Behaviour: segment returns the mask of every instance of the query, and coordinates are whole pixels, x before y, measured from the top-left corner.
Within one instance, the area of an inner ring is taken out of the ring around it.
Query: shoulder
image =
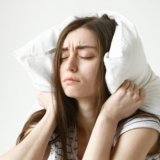
[[[128,131],[124,133],[120,136],[116,145],[113,150],[112,157],[113,160],[115,159],[122,160],[126,159],[135,160],[144,160],[147,155],[157,151],[158,153],[158,146],[159,133],[155,129],[149,128],[136,128],[138,129],[133,129]]]

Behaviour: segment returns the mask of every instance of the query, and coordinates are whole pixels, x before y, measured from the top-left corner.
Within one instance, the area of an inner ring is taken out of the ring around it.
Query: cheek
[[[88,85],[91,85],[89,86],[94,85],[92,86],[96,85],[97,77],[98,69],[98,65],[96,62],[96,65],[90,65],[85,67],[84,65],[85,76],[86,74],[85,78],[88,83]]]
[[[60,79],[62,85],[62,83],[64,72],[64,67],[65,66],[61,65],[59,70],[60,72]]]

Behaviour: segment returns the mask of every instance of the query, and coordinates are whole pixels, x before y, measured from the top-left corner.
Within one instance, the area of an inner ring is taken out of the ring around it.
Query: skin
[[[61,81],[65,94],[76,99],[78,103],[79,110],[77,119],[78,139],[78,155],[79,159],[88,160],[120,160],[124,159],[135,160],[144,160],[144,158],[156,143],[158,138],[158,133],[151,129],[140,129],[129,131],[122,135],[110,158],[111,150],[114,137],[119,121],[129,116],[137,110],[144,102],[144,91],[136,86],[133,82],[125,81],[120,87],[103,105],[97,119],[95,114],[96,107],[96,103],[95,101],[97,94],[95,87],[96,81],[96,74],[98,71],[97,65],[99,61],[99,55],[97,47],[97,40],[94,34],[90,31],[83,28],[79,28],[68,35],[63,45],[62,61],[60,69]],[[46,160],[49,153],[49,148],[47,148],[48,142],[56,126],[55,115],[55,110],[51,93],[39,92],[38,97],[41,105],[46,109],[46,113],[37,125],[30,132],[22,142],[0,157],[0,160],[8,160],[12,159],[21,160]],[[87,46],[95,46],[93,47],[85,47]],[[151,139],[151,142],[146,140]],[[68,80],[64,79],[68,78]]]
[[[62,53],[61,58],[62,60],[60,70],[60,76],[62,86],[66,95],[70,97],[75,98],[81,103],[81,99],[85,100],[85,99],[90,102],[93,102],[93,98],[97,96],[96,93],[95,87],[96,83],[96,77],[98,70],[98,63],[100,58],[98,54],[97,55],[98,50],[96,37],[92,32],[82,28],[69,33],[65,40],[63,45],[62,48]],[[72,78],[76,80],[77,81],[67,80],[65,79]]]
[[[79,111],[77,120],[78,136],[78,155],[79,159],[93,159],[98,159],[98,157],[104,157],[105,160],[109,158],[109,154],[110,150],[113,140],[113,138],[118,122],[122,119],[127,117],[142,105],[144,101],[144,91],[131,82],[124,83],[116,93],[108,99],[102,108],[102,110],[97,120],[96,119],[96,105],[95,100],[97,96],[95,87],[96,83],[96,73],[98,72],[97,68],[100,56],[98,55],[97,40],[93,32],[83,28],[80,28],[76,30],[69,33],[64,42],[63,47],[61,69],[60,67],[61,80],[62,86],[66,95],[70,97],[74,98],[78,101],[79,107]],[[146,146],[146,149],[144,146],[144,152],[138,155],[139,159],[143,159],[149,151],[155,142],[158,141],[157,137],[157,132],[153,130],[149,129],[143,129],[139,130],[135,130],[125,134],[119,139],[129,140],[131,146],[135,144],[136,139],[142,142],[141,144]],[[125,158],[122,151],[126,152],[126,148],[121,150],[123,144],[122,140],[121,140],[117,146],[111,159],[116,159],[120,157]],[[148,136],[154,139],[147,144],[146,145],[145,141]],[[76,82],[71,80],[64,81],[66,77],[71,77],[75,78]],[[137,147],[132,153],[132,158],[138,158],[134,155],[139,147],[135,146]],[[113,131],[112,135],[107,133],[106,132],[107,129],[111,129],[111,126]],[[95,141],[97,145],[99,142],[102,147],[94,148]],[[98,140],[96,138],[104,133],[105,137]],[[111,141],[105,141],[107,135],[111,137]],[[91,158],[91,154],[95,151],[100,153],[95,155]],[[100,127],[103,121],[103,129],[98,127]],[[113,125],[107,124],[110,120]],[[101,133],[97,132],[97,130],[102,130]],[[137,137],[137,133],[142,136]],[[104,122],[106,123],[106,128],[104,126]],[[88,142],[91,147],[87,146]],[[133,137],[131,139],[130,133]],[[128,159],[130,156],[128,153]],[[108,153],[106,152],[108,149]],[[92,47],[85,47],[90,46]]]
[[[96,117],[95,118],[96,114],[95,112],[96,108],[96,101],[97,95],[95,87],[96,85],[96,77],[98,70],[98,65],[100,57],[98,56],[97,40],[94,34],[91,32],[87,30],[82,28],[69,33],[65,40],[62,48],[63,48],[62,56],[62,61],[60,69],[61,80],[62,86],[66,95],[70,97],[75,98],[78,102],[79,108],[78,117],[78,121],[79,131],[83,130],[83,131],[88,138],[93,128]],[[78,81],[73,81],[67,78],[72,78],[76,80]],[[80,121],[82,120],[80,119],[84,119],[85,123]],[[65,81],[65,79],[68,79],[68,80]]]
[[[100,56],[99,58],[98,51],[98,46],[96,37],[92,32],[82,28],[69,33],[66,38],[62,47],[63,49],[62,56],[62,61],[60,69],[61,80],[62,86],[66,95],[70,97],[75,98],[78,102],[79,109],[77,121],[78,123],[77,130],[78,128],[78,137],[79,141],[78,147],[79,145],[79,151],[78,155],[81,159],[86,147],[87,143],[89,139],[96,120],[96,103],[97,95],[95,87],[96,85],[96,76],[98,71],[98,67]],[[78,82],[70,80],[65,81],[65,79],[71,77],[76,80]],[[81,120],[83,119],[84,121]]]
[[[31,130],[29,135],[20,143],[12,148],[7,152],[4,154],[0,156],[0,160],[12,160],[10,159],[19,160],[45,160],[47,149],[49,140],[56,126],[55,117],[55,113],[53,107],[47,107],[47,110],[45,115],[44,116],[35,127],[35,128]]]
[[[106,121],[112,120],[113,130],[115,130],[119,121],[135,111],[139,107],[143,104],[144,96],[144,92],[131,82],[125,83],[118,91],[118,92],[109,98],[102,108],[103,108],[96,122],[96,106],[95,100],[97,96],[95,87],[96,83],[96,73],[98,72],[98,68],[97,68],[100,56],[98,55],[97,40],[93,32],[83,28],[78,29],[69,33],[64,42],[63,47],[61,69],[60,67],[61,80],[62,86],[66,95],[70,97],[74,98],[78,101],[79,107],[79,111],[77,120],[79,153],[78,152],[79,159],[87,159],[92,157],[87,155],[91,155],[95,149],[88,148],[86,149],[88,142],[92,144],[89,146],[94,146],[95,142],[94,139],[92,143],[92,137],[100,137],[95,135],[97,135],[96,124],[98,124],[98,130],[100,130],[99,125],[105,121],[103,116],[108,117],[108,112],[110,116]],[[139,130],[135,130],[125,134],[120,138],[121,140],[114,151],[114,155],[111,159],[116,159],[120,157],[125,158],[122,151],[126,152],[126,148],[121,150],[123,143],[129,138],[129,144],[134,146],[136,141],[138,145],[139,144],[136,140],[142,141],[141,145],[145,144],[144,151],[138,154],[140,158],[138,159],[144,159],[146,155],[155,142],[158,141],[157,137],[157,132],[153,130],[149,129],[143,129]],[[108,158],[109,153],[106,154],[106,148],[103,153],[100,150],[100,154],[96,157],[104,157]],[[107,133],[104,132],[105,137],[96,142],[104,143],[106,138]],[[147,145],[145,142],[145,140],[149,137],[154,138]],[[75,78],[76,82],[71,80],[64,81],[66,77],[71,77]],[[103,145],[107,148],[106,144],[109,146],[108,149],[109,152],[112,142],[111,141]],[[137,152],[138,146],[132,153],[133,158],[137,158],[133,154]],[[110,125],[106,125],[106,129],[111,127]],[[123,109],[128,107],[127,105],[131,107],[125,110]],[[113,140],[113,138],[110,134],[109,137]],[[139,132],[139,137],[135,136]],[[96,159],[95,155],[91,159]],[[127,158],[131,158],[130,157],[129,153]],[[102,135],[103,130],[102,132],[98,135]],[[121,141],[125,138],[124,142]],[[117,110],[117,105],[119,107]],[[89,141],[90,137],[91,139],[90,142]],[[128,89],[128,92],[125,90]],[[85,47],[90,46],[92,47]],[[97,148],[96,151],[97,154]]]

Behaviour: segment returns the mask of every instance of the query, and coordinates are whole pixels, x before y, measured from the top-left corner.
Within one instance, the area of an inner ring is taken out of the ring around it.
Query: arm
[[[39,122],[32,130],[24,140],[4,155],[0,156],[0,160],[8,160],[12,159],[19,160],[42,160],[45,154],[48,144],[50,138],[56,126],[55,117],[55,111],[52,105],[51,107],[47,107],[46,112],[44,116]]]
[[[134,129],[127,132],[121,135],[118,142],[115,147],[113,152],[112,159],[113,160],[122,160],[126,159],[133,160],[145,160],[146,157],[148,153],[152,153],[153,155],[154,148],[158,147],[158,141],[159,133],[155,130],[147,128],[141,128],[139,129]],[[153,148],[153,152],[152,150]]]
[[[109,118],[105,117],[104,118],[99,116],[97,120],[94,128],[91,135],[87,148],[83,157],[83,160],[100,160],[98,159],[105,160],[109,160],[110,154],[110,152],[112,145],[118,122],[115,121]]]
[[[119,121],[127,117],[133,113],[143,104],[144,100],[144,92],[142,89],[138,89],[138,87],[131,82],[125,81],[122,85],[116,92],[116,93],[111,96],[104,104],[98,117],[93,130],[87,147],[84,155],[83,160],[100,160],[98,159],[105,160],[109,160],[110,158],[110,153],[117,126]]]
[[[51,146],[49,145],[47,145],[47,149],[46,147],[45,153],[42,159],[43,160],[48,160],[48,159],[50,152]],[[34,129],[36,125],[35,123],[34,127],[30,128],[27,129],[23,137],[22,137],[18,143],[18,144],[30,134],[30,131],[31,133],[33,129]]]

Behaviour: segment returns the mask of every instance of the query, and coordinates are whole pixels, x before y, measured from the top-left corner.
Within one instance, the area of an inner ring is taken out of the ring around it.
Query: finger
[[[127,89],[129,87],[130,83],[130,81],[126,80],[125,80],[120,87],[125,88],[123,89]]]
[[[134,83],[130,81],[130,85],[129,86],[126,90],[127,95],[129,95],[133,97],[135,93],[134,94],[134,90],[135,86]]]
[[[139,94],[140,90],[139,88],[135,83],[134,85],[134,90],[133,88],[135,95],[136,93],[139,97],[140,96],[140,92]]]
[[[127,89],[132,92],[133,92],[135,88],[135,84],[131,81],[130,80],[130,84]]]
[[[139,97],[140,97],[138,101],[138,102],[141,107],[144,103],[145,95],[145,90],[142,88],[140,88],[139,91]]]
[[[134,92],[133,97],[133,98],[135,101],[139,101],[141,97],[140,96],[140,90],[137,85],[134,85],[134,89],[133,94]]]
[[[145,92],[144,88],[140,88],[139,91],[140,98],[141,97],[145,97]]]

